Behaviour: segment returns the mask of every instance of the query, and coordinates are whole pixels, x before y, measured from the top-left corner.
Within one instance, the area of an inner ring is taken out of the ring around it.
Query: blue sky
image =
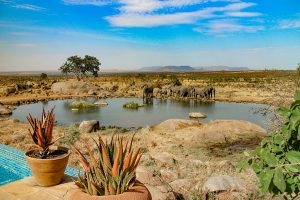
[[[46,0],[0,0],[0,71],[31,70],[56,70],[70,55],[92,55],[97,57],[102,63],[104,70],[129,70],[147,66],[180,65],[189,65],[194,67],[223,65],[235,67],[248,67],[254,69],[294,69],[300,61],[300,0],[294,0]]]

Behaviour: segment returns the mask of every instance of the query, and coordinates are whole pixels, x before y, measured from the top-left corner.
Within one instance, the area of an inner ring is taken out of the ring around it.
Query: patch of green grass
[[[137,109],[141,106],[137,103],[133,102],[128,102],[124,104],[123,105],[124,108],[133,109]]]
[[[71,146],[78,140],[80,136],[80,132],[78,130],[75,125],[73,125],[68,128],[68,129],[65,133],[64,137],[59,140],[60,145],[61,144],[64,144],[70,147]]]
[[[95,109],[97,106],[91,103],[83,101],[76,101],[69,104],[69,106],[70,108],[75,109],[81,110],[86,109]]]

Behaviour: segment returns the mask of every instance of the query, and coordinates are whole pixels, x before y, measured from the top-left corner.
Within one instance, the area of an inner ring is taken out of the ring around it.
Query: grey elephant
[[[206,99],[210,99],[215,98],[215,88],[211,86],[207,86],[203,91],[204,91],[204,95]]]
[[[198,99],[202,99],[206,97],[205,96],[204,89],[202,88],[194,88],[194,98]]]
[[[194,95],[194,87],[190,86],[181,86],[180,91],[180,97],[193,97]]]
[[[170,92],[171,96],[175,97],[176,98],[180,96],[180,92],[181,86],[175,86],[170,88]]]
[[[153,88],[154,87],[150,86],[147,85],[143,87],[143,102],[144,100],[145,98],[146,100],[153,97]]]

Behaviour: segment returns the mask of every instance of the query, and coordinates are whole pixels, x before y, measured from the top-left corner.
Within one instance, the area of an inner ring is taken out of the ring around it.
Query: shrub
[[[39,146],[41,150],[39,153],[41,158],[45,158],[48,154],[49,150],[49,147],[55,143],[52,136],[53,132],[53,128],[55,121],[54,111],[54,107],[53,107],[50,112],[45,112],[44,108],[43,107],[42,115],[42,119],[40,120],[37,118],[33,118],[31,114],[29,113],[27,117],[27,119],[31,125],[31,129],[28,129],[29,132],[35,144]]]
[[[72,108],[81,110],[86,109],[95,109],[97,106],[94,104],[88,102],[82,101],[76,101],[71,103],[70,102],[69,107]]]
[[[80,133],[76,127],[76,125],[72,125],[74,126],[70,126],[64,136],[65,137],[62,137],[59,141],[60,144],[65,144],[69,146],[72,146],[78,139],[80,135]]]
[[[48,77],[46,73],[42,73],[41,72],[40,77],[42,80],[47,79],[47,77]]]
[[[250,165],[259,178],[262,192],[270,192],[276,194],[282,194],[286,197],[294,198],[298,196],[300,191],[300,91],[296,91],[295,100],[291,105],[290,108],[281,107],[277,111],[287,120],[279,132],[273,132],[270,138],[262,140],[262,141],[255,151],[255,156],[240,163],[240,169]]]
[[[111,140],[110,142],[106,141],[106,144],[99,136],[98,142],[94,140],[97,147],[97,156],[91,148],[91,144],[86,140],[85,142],[85,146],[88,152],[89,160],[83,155],[79,149],[75,148],[75,154],[77,157],[84,172],[84,174],[82,177],[79,172],[78,174],[79,179],[75,183],[82,191],[91,195],[95,195],[99,196],[106,195],[113,195],[120,194],[126,191],[135,184],[136,179],[135,172],[142,155],[139,148],[134,154],[134,150],[132,149],[133,137],[132,137],[130,142],[125,145],[123,143],[123,138],[112,136]]]
[[[124,108],[134,109],[138,109],[140,107],[138,103],[132,102],[128,102],[124,104],[123,105]]]

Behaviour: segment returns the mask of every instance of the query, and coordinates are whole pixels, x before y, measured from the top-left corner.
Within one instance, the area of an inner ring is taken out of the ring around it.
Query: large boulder
[[[176,198],[173,192],[173,190],[168,183],[162,180],[159,176],[148,170],[144,167],[140,166],[136,169],[136,178],[145,185],[150,192],[152,197],[152,200],[175,200]]]
[[[92,120],[88,121],[82,121],[79,126],[79,131],[83,133],[89,133],[93,131],[96,131],[100,129],[100,125],[99,121],[95,120]]]
[[[73,94],[77,95],[78,94],[86,94],[91,90],[93,89],[94,90],[96,89],[95,86],[92,86],[85,82],[81,81],[68,81],[64,82],[57,82],[52,84],[51,89],[53,93],[64,94],[72,95]]]
[[[6,96],[10,94],[15,93],[17,91],[17,87],[13,86],[5,86],[7,87],[2,87],[0,90],[0,94]]]
[[[12,110],[8,108],[3,105],[0,104],[0,115],[8,115],[12,114]]]
[[[211,192],[231,191],[239,191],[239,192],[247,190],[246,185],[242,180],[236,177],[234,177],[223,175],[225,176],[215,176],[208,178],[208,179],[204,184],[202,187],[202,190],[207,190]]]
[[[267,136],[267,131],[257,125],[247,121],[241,120],[214,120],[207,123],[198,128],[193,130],[191,140],[198,143],[202,143],[207,145],[222,144],[222,143],[233,144],[240,141],[249,141],[253,142],[258,141],[262,138]]]
[[[177,119],[169,119],[163,122],[162,122],[154,127],[155,130],[169,131],[173,131],[181,129],[188,127],[194,126],[199,127],[201,126],[201,123],[197,121],[193,120]]]
[[[206,118],[207,116],[207,115],[200,112],[190,112],[189,115],[189,117],[194,118]]]

